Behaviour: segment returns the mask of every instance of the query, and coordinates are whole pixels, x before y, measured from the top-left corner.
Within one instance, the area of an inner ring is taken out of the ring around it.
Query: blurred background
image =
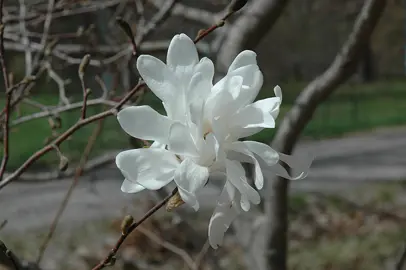
[[[362,49],[347,64],[353,66],[347,77],[334,85],[334,92],[319,104],[303,131],[295,151],[299,154],[313,153],[316,157],[308,179],[292,183],[288,211],[289,269],[406,269],[406,184],[406,61],[405,52],[406,40],[405,5],[403,1],[387,0],[372,33],[362,40]],[[183,0],[5,0],[3,10],[5,58],[10,81],[16,84],[28,76],[36,75],[36,81],[15,88],[10,125],[10,153],[5,177],[16,170],[37,151],[74,125],[79,120],[83,92],[77,69],[83,56],[89,52],[92,60],[85,74],[86,87],[92,90],[88,98],[88,117],[113,107],[139,80],[129,39],[115,21],[118,16],[127,21],[134,32],[138,53],[148,53],[165,60],[167,45],[175,34],[184,33],[194,39],[199,31],[217,23],[227,11],[228,0],[209,1]],[[0,190],[0,239],[23,261],[40,262],[41,269],[90,269],[108,252],[119,235],[121,219],[128,212],[136,218],[148,210],[166,191],[122,194],[120,188],[123,178],[114,165],[114,157],[120,150],[143,146],[143,142],[131,139],[121,130],[114,116],[81,128],[60,145],[60,154],[53,151],[41,157],[17,180]],[[369,1],[357,0],[274,1],[252,0],[223,26],[197,44],[201,56],[209,56],[215,63],[219,76],[224,75],[234,56],[243,49],[255,49],[266,82],[257,99],[273,96],[273,86],[281,85],[283,93],[282,109],[277,125],[295,104],[298,96],[315,79],[328,69],[335,59],[344,53],[341,48],[351,36],[357,18]],[[188,261],[199,261],[200,269],[260,269],[247,266],[247,252],[232,228],[227,234],[224,246],[217,250],[207,249],[206,239],[208,222],[219,187],[213,184],[202,193],[203,209],[198,214],[183,207],[171,214],[162,210],[129,237],[121,251],[114,269],[188,269]],[[128,104],[147,104],[163,112],[160,102],[148,89],[142,89]],[[270,144],[276,130],[265,130],[249,138]],[[54,231],[55,217],[65,200],[67,207]],[[69,161],[68,170],[61,171],[61,160]],[[5,104],[5,91],[0,92],[1,109]],[[66,195],[73,180],[75,184],[73,194]],[[251,29],[238,31],[240,25],[250,25]],[[77,172],[81,159],[85,164],[82,172]],[[95,144],[87,151],[90,140]]]

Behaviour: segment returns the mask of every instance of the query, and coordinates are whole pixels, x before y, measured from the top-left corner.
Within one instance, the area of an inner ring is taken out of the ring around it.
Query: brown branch
[[[11,103],[12,91],[8,91],[9,87],[9,80],[7,68],[4,57],[5,50],[4,49],[4,36],[5,26],[3,23],[3,16],[4,0],[0,0],[0,58],[0,62],[2,69],[4,84],[6,93],[5,116],[5,120],[3,124],[3,156],[0,167],[0,181],[2,180],[5,172],[9,157],[9,125],[11,110]]]
[[[402,252],[396,264],[395,269],[396,270],[403,270],[405,265],[406,265],[406,243],[403,248]]]
[[[360,54],[369,38],[373,32],[381,16],[386,5],[387,0],[365,0],[364,4],[354,24],[352,31],[331,65],[325,72],[308,84],[298,97],[293,107],[283,119],[275,136],[272,146],[280,152],[290,154],[292,151],[301,133],[311,118],[318,106],[331,95],[334,90],[341,84],[347,80],[356,69]],[[268,187],[267,197],[265,199],[265,207],[268,220],[270,227],[267,251],[267,260],[268,264],[267,269],[274,270],[283,270],[287,269],[287,261],[288,199],[289,181],[277,176]]]
[[[137,228],[139,231],[152,241],[158,244],[168,250],[180,256],[189,268],[193,270],[197,270],[197,269],[193,260],[191,256],[183,249],[182,249],[175,245],[161,238],[157,235],[151,231],[146,229],[141,226]]]
[[[161,208],[169,201],[171,197],[175,195],[178,189],[176,187],[170,194],[159,203],[149,210],[139,221],[134,223],[129,226],[125,233],[122,234],[118,240],[115,245],[105,258],[97,265],[91,270],[99,270],[104,268],[114,262],[116,254],[126,238],[130,235],[132,231],[133,231],[147,219],[151,216]]]
[[[80,176],[83,174],[84,168],[86,164],[97,139],[99,136],[103,126],[103,119],[101,119],[93,131],[85,148],[78,166],[76,169],[75,175],[73,180],[60,206],[53,220],[46,237],[41,245],[39,249],[39,254],[36,261],[36,264],[39,265],[42,259],[47,247],[53,236],[59,222],[59,221],[63,214],[74,190],[77,185]]]
[[[90,55],[88,54],[84,56],[79,67],[78,73],[81,83],[81,85],[83,93],[83,104],[81,112],[81,119],[85,119],[86,118],[87,100],[91,90],[86,88],[85,79],[85,72],[90,62]]]
[[[205,256],[207,252],[210,247],[210,244],[208,240],[206,240],[206,241],[198,255],[196,257],[194,262],[194,266],[196,270],[199,270],[204,257]]]
[[[68,138],[75,132],[84,126],[91,123],[102,119],[112,115],[116,115],[117,113],[130,98],[140,89],[145,86],[145,82],[140,82],[113,108],[111,109],[84,119],[81,119],[75,124],[57,138],[52,142],[43,148],[39,150],[35,153],[29,158],[15,171],[7,177],[7,178],[0,182],[0,190],[10,183],[15,180],[25,171],[36,161],[41,157],[47,153],[54,149],[54,146],[58,146]]]

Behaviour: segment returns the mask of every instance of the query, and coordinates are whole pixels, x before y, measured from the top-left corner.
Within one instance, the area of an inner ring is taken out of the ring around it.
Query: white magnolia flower
[[[122,152],[116,157],[116,164],[125,177],[121,191],[133,193],[146,189],[154,190],[159,189],[174,180],[177,185],[182,199],[196,210],[200,207],[195,193],[207,183],[210,175],[221,173],[225,178],[226,182],[209,226],[209,239],[212,246],[217,247],[228,227],[241,210],[248,211],[251,203],[257,204],[261,201],[258,191],[249,185],[241,162],[248,162],[254,164],[255,170],[254,182],[257,189],[262,189],[264,182],[263,173],[271,172],[289,179],[300,179],[306,176],[310,163],[307,159],[303,164],[291,157],[277,152],[267,145],[252,141],[238,141],[238,139],[252,135],[266,128],[274,128],[282,98],[281,89],[277,86],[274,90],[276,97],[254,101],[263,83],[263,77],[256,60],[256,54],[251,51],[244,51],[237,56],[229,68],[227,75],[213,86],[214,67],[212,62],[207,57],[199,60],[196,48],[192,40],[182,33],[174,37],[169,46],[166,64],[154,57],[145,54],[138,58],[137,67],[142,77],[153,93],[162,100],[167,115],[163,116],[148,106],[129,107],[118,113],[118,120],[121,126],[129,135],[141,139],[155,141],[151,148],[135,149]],[[292,178],[278,162],[279,159],[302,173]]]

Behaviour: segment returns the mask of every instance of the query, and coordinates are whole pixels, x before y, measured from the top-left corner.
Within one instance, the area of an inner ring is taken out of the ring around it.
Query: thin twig
[[[47,153],[54,149],[54,145],[58,146],[68,138],[75,132],[84,126],[96,121],[100,120],[109,116],[116,115],[117,113],[130,98],[140,89],[145,86],[145,82],[140,82],[113,108],[109,110],[103,112],[92,116],[85,119],[81,119],[58,137],[52,142],[35,153],[29,158],[15,171],[7,177],[7,178],[0,182],[0,190],[10,183],[16,179],[25,171],[36,161],[41,157]]]
[[[7,92],[6,96],[5,113],[5,120],[3,124],[3,156],[2,161],[0,167],[0,181],[1,181],[5,172],[9,157],[9,124],[11,104],[12,91],[8,91],[9,87],[9,80],[7,68],[5,63],[4,54],[4,35],[5,27],[3,23],[3,16],[4,0],[0,0],[0,23],[1,21],[0,30],[0,61],[3,75],[5,90]]]
[[[173,244],[161,238],[157,235],[151,231],[139,225],[138,229],[139,231],[152,241],[156,243],[170,251],[180,256],[188,266],[189,268],[193,270],[197,270],[197,269],[192,258],[185,250],[180,248]]]
[[[178,190],[176,187],[170,194],[159,203],[149,210],[139,221],[134,223],[128,228],[124,234],[122,234],[118,240],[115,245],[110,251],[106,257],[97,265],[93,268],[91,269],[94,270],[98,270],[102,269],[111,264],[114,259],[116,255],[116,254],[126,238],[130,235],[132,231],[133,231],[147,219],[151,216],[161,208],[175,195]]]
[[[399,259],[396,264],[395,269],[396,270],[404,270],[404,266],[406,265],[406,245],[405,243],[400,257],[399,258]]]
[[[39,265],[42,259],[48,245],[51,240],[64,211],[79,180],[79,178],[82,174],[91,152],[93,148],[97,138],[98,138],[103,126],[103,119],[101,119],[93,131],[85,148],[81,159],[79,164],[76,170],[74,178],[55,216],[50,227],[47,235],[39,249],[39,254],[36,261],[36,264]]]
[[[65,85],[65,81],[53,70],[51,65],[50,62],[46,61],[44,66],[45,66],[48,72],[49,77],[54,80],[57,85],[58,85],[60,102],[61,104],[68,105],[70,104],[69,100],[66,95]]]
[[[26,23],[24,19],[26,15],[27,11],[25,0],[19,0],[20,9],[19,16],[20,14],[19,21],[19,25],[21,37],[21,42],[24,47],[25,55],[25,76],[29,76],[31,74],[33,65],[32,59],[32,55],[31,50],[29,46],[29,39],[27,34],[27,30]]]
[[[0,225],[0,230],[1,230],[7,225],[8,221],[9,220],[4,220]]]
[[[208,239],[207,239],[201,250],[197,256],[196,257],[194,262],[194,266],[195,270],[199,270],[200,268],[201,263],[208,250],[210,246]]]

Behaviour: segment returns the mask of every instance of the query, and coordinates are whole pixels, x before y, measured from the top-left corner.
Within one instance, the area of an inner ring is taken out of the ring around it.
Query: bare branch
[[[124,241],[131,233],[133,231],[147,219],[151,216],[157,211],[162,208],[177,191],[176,187],[170,194],[159,203],[152,208],[137,222],[135,222],[130,226],[126,229],[126,232],[123,232],[113,248],[108,254],[99,264],[95,266],[92,270],[99,270],[104,268],[107,266],[114,264],[116,254]]]
[[[27,9],[25,2],[25,0],[19,0],[20,10],[19,27],[20,25],[20,33],[22,37],[21,42],[24,47],[25,53],[25,76],[27,76],[31,75],[33,65],[32,60],[32,54],[30,49],[28,45],[30,44],[29,39],[27,33],[26,24],[24,19],[26,15]]]
[[[404,246],[401,254],[398,261],[397,262],[395,268],[395,270],[403,270],[405,265],[406,265],[406,243]]]
[[[39,249],[39,254],[36,261],[36,264],[39,265],[42,259],[47,247],[53,236],[59,222],[59,221],[63,214],[74,190],[77,185],[79,178],[82,174],[85,166],[95,143],[99,135],[102,130],[103,124],[103,118],[98,123],[90,137],[88,142],[84,150],[79,164],[76,170],[74,178],[55,216],[50,227],[47,235]]]
[[[247,49],[252,49],[265,37],[267,32],[271,30],[275,23],[282,13],[290,0],[257,0],[255,1],[250,1],[250,3],[247,7],[243,9],[241,16],[235,21],[228,31],[226,39],[221,47],[217,52],[216,62],[218,69],[223,72],[226,72],[229,65],[238,53]]]
[[[347,40],[328,69],[321,75],[308,84],[298,97],[293,107],[284,118],[277,131],[272,146],[279,151],[287,154],[291,153],[302,131],[311,118],[317,107],[342,83],[356,70],[358,60],[361,51],[373,32],[383,12],[387,1],[383,0],[366,0],[350,34]],[[270,228],[267,251],[268,269],[282,270],[287,269],[287,230],[288,224],[287,217],[288,189],[289,185],[288,180],[281,178],[275,178],[268,187],[268,194],[265,200],[265,205],[267,216],[269,220]]]
[[[60,103],[64,105],[68,105],[70,104],[69,100],[66,95],[65,86],[65,81],[52,69],[51,65],[47,60],[44,65],[48,72],[49,77],[53,79],[57,85],[58,87],[59,93]]]
[[[0,183],[0,189],[4,188],[8,184],[15,180],[25,171],[36,161],[41,157],[52,150],[56,144],[57,147],[63,142],[70,136],[79,129],[91,123],[112,115],[116,115],[118,110],[120,110],[125,103],[140,89],[145,85],[142,81],[130,91],[114,108],[92,116],[85,119],[81,119],[74,125],[62,134],[51,143],[35,153],[28,159],[15,171],[2,181]]]
[[[185,250],[180,248],[173,244],[161,238],[157,235],[151,231],[141,226],[137,228],[140,232],[146,236],[152,241],[156,243],[181,257],[186,264],[187,264],[189,268],[193,270],[197,270],[197,268],[192,258]]]
[[[0,0],[0,23],[1,21],[0,30],[0,62],[2,69],[3,76],[5,89],[6,93],[5,116],[5,120],[3,124],[3,156],[2,161],[0,167],[0,182],[3,178],[4,172],[5,172],[9,157],[9,122],[10,116],[12,91],[8,91],[9,87],[10,87],[8,73],[4,57],[4,29],[5,27],[3,23],[3,12],[4,0]]]
[[[189,20],[196,21],[203,23],[206,25],[210,25],[213,21],[217,21],[218,19],[221,15],[212,13],[204,10],[190,7],[180,4],[176,4],[172,10],[171,13],[176,16],[182,16],[187,19]],[[149,2],[153,4],[156,8],[160,8],[162,5],[164,1],[160,0],[150,0]]]

